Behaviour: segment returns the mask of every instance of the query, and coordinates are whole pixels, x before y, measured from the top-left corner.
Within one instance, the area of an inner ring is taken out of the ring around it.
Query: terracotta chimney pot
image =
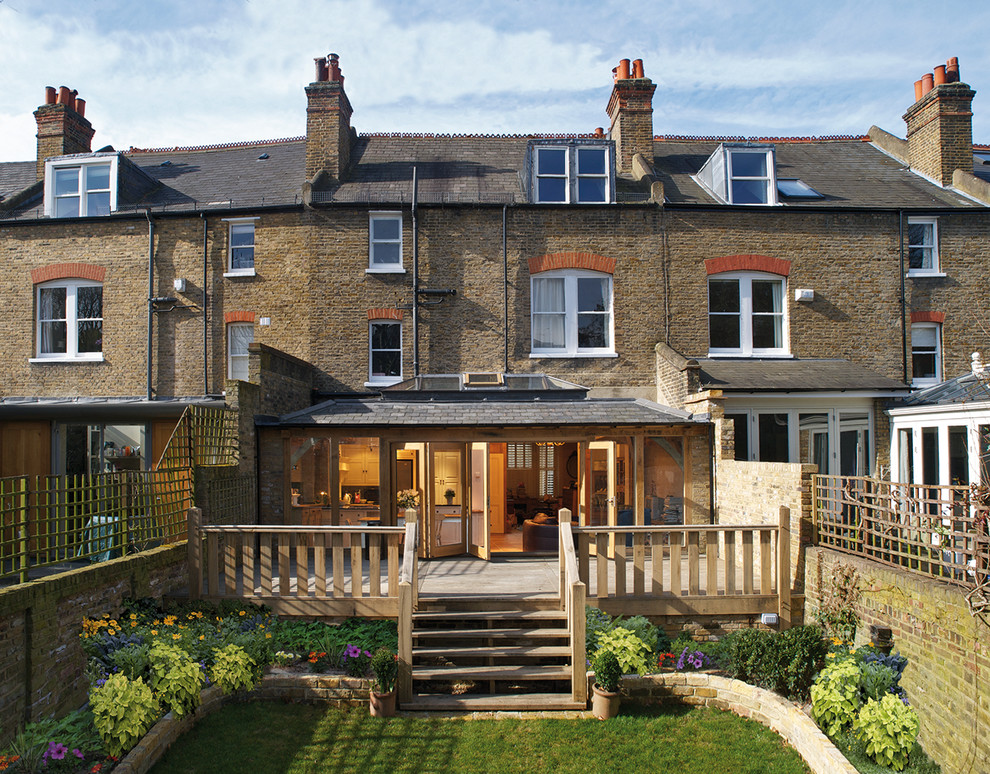
[[[632,78],[643,78],[644,76],[643,59],[635,59],[632,64]]]
[[[959,74],[959,65],[957,57],[952,57],[947,61],[946,74],[949,82],[958,82],[960,77]]]
[[[625,80],[630,78],[630,59],[622,59],[619,64],[616,78],[619,80]]]
[[[45,88],[45,104],[56,104],[57,98],[57,93],[55,88],[50,86]]]
[[[922,96],[926,95],[929,92],[933,89],[934,85],[934,77],[932,73],[926,73],[922,79]]]
[[[946,65],[939,65],[934,68],[934,85],[939,85],[947,83],[946,70]]]
[[[329,65],[329,81],[334,82],[343,82],[343,79],[339,65],[339,58],[337,54],[332,53],[328,55]]]
[[[327,61],[325,57],[318,58],[314,58],[315,68],[315,82],[327,81]]]
[[[923,95],[923,83],[920,79],[914,82],[915,94],[915,101],[920,100]]]
[[[71,93],[67,86],[62,86],[59,88],[58,99],[58,104],[62,104],[69,105],[71,101]]]
[[[86,101],[78,97],[75,101],[75,110],[81,117],[85,117],[85,111]]]

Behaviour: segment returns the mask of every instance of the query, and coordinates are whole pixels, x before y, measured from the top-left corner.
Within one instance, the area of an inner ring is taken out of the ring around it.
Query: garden
[[[63,717],[28,724],[0,755],[0,772],[109,772],[166,712],[182,718],[196,709],[206,686],[214,685],[227,695],[255,687],[266,668],[373,677],[372,715],[375,695],[391,693],[397,672],[395,623],[352,618],[339,625],[279,619],[263,608],[236,603],[175,605],[164,609],[152,600],[127,602],[117,616],[82,620],[80,642],[87,658],[88,706]],[[697,642],[683,635],[674,641],[644,617],[614,618],[588,607],[586,646],[598,693],[611,694],[605,701],[617,705],[624,675],[663,672],[711,671],[737,678],[786,696],[806,711],[861,772],[903,771],[926,774],[939,771],[917,743],[919,722],[900,683],[907,659],[872,646],[854,648],[847,638],[817,626],[800,626],[779,633],[761,629],[739,629],[716,641]],[[383,769],[403,770],[394,751],[400,741],[431,733],[461,754],[467,771],[491,755],[487,739],[509,734],[517,744],[504,746],[532,764],[533,755],[564,771],[568,754],[586,755],[589,736],[602,736],[600,750],[622,749],[632,771],[643,740],[683,734],[686,742],[670,765],[689,772],[693,753],[706,760],[704,727],[722,723],[717,733],[745,752],[741,760],[769,760],[774,748],[787,749],[773,733],[725,712],[698,709],[625,707],[617,719],[590,726],[583,720],[527,721],[525,733],[502,724],[482,732],[482,721],[437,726],[437,720],[405,716],[388,720],[370,717],[367,709],[310,708],[251,703],[233,705],[206,719],[176,745],[163,762],[181,760],[185,750],[206,744],[218,760],[238,760],[236,728],[275,723],[299,736],[300,761],[278,771],[317,771],[306,760],[327,760],[334,754],[320,747],[320,738],[353,750],[359,739],[374,740]],[[795,751],[798,768],[783,760],[779,771],[805,771]],[[265,754],[276,757],[289,755],[282,742],[268,740],[281,748]],[[171,762],[162,771],[193,771]],[[364,771],[376,771],[378,764],[365,759]],[[205,771],[239,770],[231,764],[225,768],[200,768]],[[729,754],[721,742],[718,756]],[[759,742],[765,731],[771,744]]]

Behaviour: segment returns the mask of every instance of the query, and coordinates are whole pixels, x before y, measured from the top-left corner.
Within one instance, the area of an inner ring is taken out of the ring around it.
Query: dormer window
[[[108,215],[116,209],[116,182],[117,158],[105,156],[91,157],[65,157],[46,162],[45,189],[45,212],[49,217],[64,218]]]
[[[576,141],[568,143],[533,144],[532,149],[532,199],[538,203],[608,203],[613,201],[613,161],[611,144],[599,141]]]
[[[718,147],[699,172],[697,180],[724,203],[739,205],[774,205],[778,204],[774,147],[770,145],[736,144],[723,143]]]

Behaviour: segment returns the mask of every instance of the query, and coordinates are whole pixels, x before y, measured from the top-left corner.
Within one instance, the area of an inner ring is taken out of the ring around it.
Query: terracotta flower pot
[[[601,720],[605,720],[614,717],[618,714],[621,698],[621,692],[617,691],[613,692],[607,692],[602,690],[597,683],[593,684],[592,707],[592,712],[595,717]]]
[[[386,693],[382,693],[372,690],[370,693],[370,715],[376,717],[394,717],[396,710],[396,694],[394,689]]]

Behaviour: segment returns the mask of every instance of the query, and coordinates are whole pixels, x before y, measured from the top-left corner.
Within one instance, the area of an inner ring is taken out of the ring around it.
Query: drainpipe
[[[412,198],[411,211],[412,215],[413,265],[413,275],[412,282],[413,286],[412,315],[413,339],[413,375],[418,377],[420,373],[419,352],[419,307],[418,236],[417,209],[418,187],[417,168],[414,164],[412,171]]]
[[[148,297],[147,320],[147,392],[146,396],[148,401],[153,400],[153,391],[152,387],[153,377],[153,340],[154,310],[153,301],[155,297],[154,276],[154,225],[151,215],[151,211],[148,207],[146,214],[149,228],[148,263]]]
[[[503,302],[504,308],[503,312],[504,326],[504,363],[503,372],[508,373],[509,369],[508,312],[508,272],[507,249],[507,207],[504,203],[502,213],[502,246],[503,268]]]
[[[900,285],[901,326],[902,340],[902,364],[903,380],[905,384],[909,384],[908,375],[907,336],[906,307],[906,297],[904,251],[903,210],[898,210],[899,251]]]
[[[202,287],[203,297],[203,362],[204,396],[210,395],[209,384],[208,357],[208,296],[207,292],[208,274],[208,221],[205,212],[200,212],[203,223],[203,283]]]

